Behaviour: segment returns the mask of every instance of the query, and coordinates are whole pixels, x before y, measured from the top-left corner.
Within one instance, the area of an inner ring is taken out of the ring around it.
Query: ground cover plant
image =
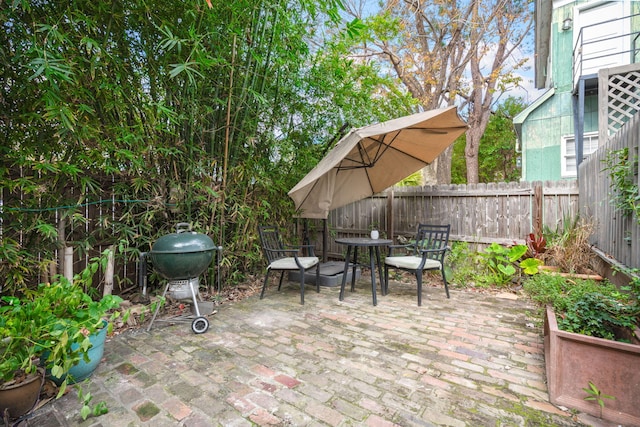
[[[620,333],[621,329],[631,332],[640,325],[640,306],[632,295],[619,289],[613,284],[607,281],[598,281],[590,279],[573,279],[550,273],[541,273],[527,279],[524,283],[523,288],[530,297],[543,308],[547,306],[553,307],[558,319],[558,327],[563,330],[601,338],[624,341],[629,341],[629,335]]]

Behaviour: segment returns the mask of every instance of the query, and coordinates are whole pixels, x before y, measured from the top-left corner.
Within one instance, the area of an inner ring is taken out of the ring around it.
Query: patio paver
[[[415,287],[391,282],[389,295],[380,297],[377,306],[372,306],[370,285],[366,276],[358,282],[355,294],[347,291],[343,302],[338,301],[339,288],[322,288],[319,295],[310,287],[303,306],[299,302],[298,284],[287,284],[279,293],[272,284],[262,301],[256,295],[235,303],[223,304],[210,318],[210,331],[195,336],[186,322],[173,325],[156,322],[150,333],[143,329],[125,332],[106,343],[105,358],[85,388],[94,394],[93,402],[106,401],[110,413],[81,421],[75,390],[38,410],[26,425],[41,426],[347,426],[558,426],[603,425],[591,417],[572,414],[549,404],[545,380],[541,324],[529,316],[534,307],[524,298],[511,294],[486,294],[453,289],[449,300],[442,289],[426,288],[422,307],[416,306]]]

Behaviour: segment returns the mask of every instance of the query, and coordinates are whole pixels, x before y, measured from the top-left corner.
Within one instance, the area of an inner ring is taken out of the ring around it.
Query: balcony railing
[[[608,68],[640,62],[640,13],[620,18],[616,18],[579,28],[573,51],[573,82],[575,87],[579,78],[597,74],[599,69]]]

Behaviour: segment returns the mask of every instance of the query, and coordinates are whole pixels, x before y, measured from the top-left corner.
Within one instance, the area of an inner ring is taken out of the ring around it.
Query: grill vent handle
[[[187,231],[191,231],[191,227],[189,223],[182,222],[184,223],[178,223],[176,226],[176,233],[179,233],[177,234]]]

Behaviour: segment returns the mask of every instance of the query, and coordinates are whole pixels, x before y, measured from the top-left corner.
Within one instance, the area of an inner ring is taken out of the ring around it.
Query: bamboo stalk
[[[114,279],[114,245],[110,245],[108,253],[107,264],[105,272],[105,283],[103,291],[103,296],[107,295],[111,295],[113,291]]]
[[[64,276],[69,282],[73,282],[73,247],[65,247],[64,250]]]

